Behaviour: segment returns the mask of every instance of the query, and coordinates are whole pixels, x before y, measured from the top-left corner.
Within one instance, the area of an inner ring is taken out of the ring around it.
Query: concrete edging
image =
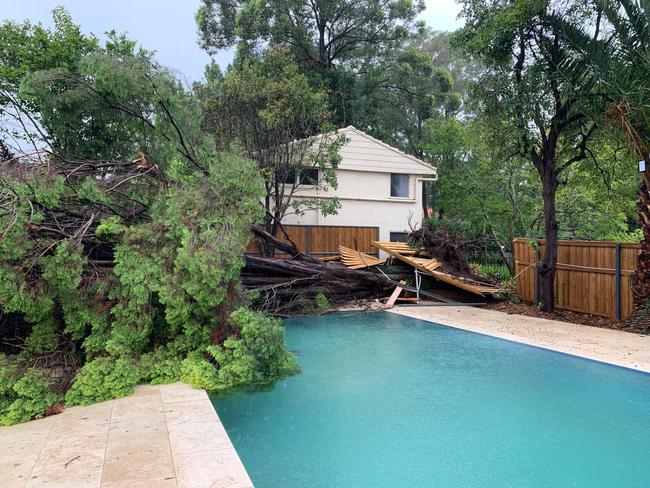
[[[204,390],[194,389],[182,383],[137,387],[131,396],[84,407],[74,407],[64,410],[61,414],[9,427],[0,427],[0,484],[3,488],[62,487],[136,488],[140,487],[219,488],[253,488],[252,483],[217,414]]]
[[[457,306],[434,307],[412,307],[393,308],[389,312],[464,330],[546,349],[648,373],[650,373],[650,336],[545,319],[512,314],[475,307]]]

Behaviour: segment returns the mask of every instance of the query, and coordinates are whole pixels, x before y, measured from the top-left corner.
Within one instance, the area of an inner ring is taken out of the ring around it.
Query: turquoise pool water
[[[650,375],[386,313],[299,318],[285,321],[289,348],[296,350],[303,373],[277,383],[269,391],[241,392],[211,398],[256,488],[530,487],[650,487]]]

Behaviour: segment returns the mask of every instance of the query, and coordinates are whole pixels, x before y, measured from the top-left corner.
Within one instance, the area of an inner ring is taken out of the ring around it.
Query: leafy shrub
[[[139,367],[142,380],[154,384],[163,384],[177,382],[181,377],[181,371],[182,359],[164,347],[160,347],[154,351],[143,355],[140,359]]]
[[[220,386],[220,380],[215,365],[204,359],[195,355],[191,355],[182,362],[181,369],[181,380],[195,388],[200,388],[208,390],[217,390]]]
[[[0,366],[0,425],[9,425],[43,417],[48,408],[59,401],[60,397],[51,391],[52,382],[48,377],[46,371],[35,368],[28,368],[21,377],[12,366]]]
[[[316,314],[321,314],[329,310],[331,306],[330,302],[326,296],[321,292],[319,292],[314,299],[315,310],[314,310]]]
[[[72,386],[65,395],[66,404],[73,405],[86,405],[132,394],[134,387],[140,379],[140,374],[132,362],[124,358],[115,359],[106,357],[101,357],[89,362],[80,370]]]
[[[244,308],[240,308],[231,314],[230,323],[240,330],[240,338],[230,337],[220,346],[208,346],[208,351],[215,360],[218,366],[218,388],[227,388],[244,383],[263,382],[291,374],[296,373],[299,369],[291,353],[287,350],[284,338],[284,329],[279,325],[278,320]]]

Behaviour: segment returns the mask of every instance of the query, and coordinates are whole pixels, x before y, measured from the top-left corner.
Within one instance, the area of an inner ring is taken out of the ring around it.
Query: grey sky
[[[84,32],[101,36],[104,32],[113,29],[119,32],[126,32],[129,37],[139,42],[144,48],[156,51],[159,62],[184,76],[190,81],[200,79],[205,65],[209,62],[210,57],[198,47],[194,16],[200,0],[0,0],[0,20],[10,19],[20,21],[27,19],[34,23],[43,22],[46,26],[51,24],[51,10],[58,5],[63,5],[71,14],[75,23],[79,24]],[[453,30],[460,26],[460,22],[456,19],[459,9],[454,0],[425,0],[427,8],[421,17],[435,30]],[[226,52],[214,57],[224,68],[231,59],[231,54]]]

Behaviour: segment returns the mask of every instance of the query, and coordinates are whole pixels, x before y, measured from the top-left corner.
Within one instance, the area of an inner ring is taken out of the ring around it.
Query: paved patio
[[[58,415],[10,427],[0,427],[0,487],[4,488],[45,486],[52,487],[80,488],[84,487],[127,488],[187,487],[196,488],[252,488],[252,484],[205,391],[193,389],[182,383],[167,385],[138,387],[132,396],[85,407],[72,407]]]
[[[646,372],[650,372],[650,336],[642,335],[539,318],[505,313],[476,307],[448,306],[407,307],[401,306],[390,310],[390,312],[453,327],[578,356]]]

